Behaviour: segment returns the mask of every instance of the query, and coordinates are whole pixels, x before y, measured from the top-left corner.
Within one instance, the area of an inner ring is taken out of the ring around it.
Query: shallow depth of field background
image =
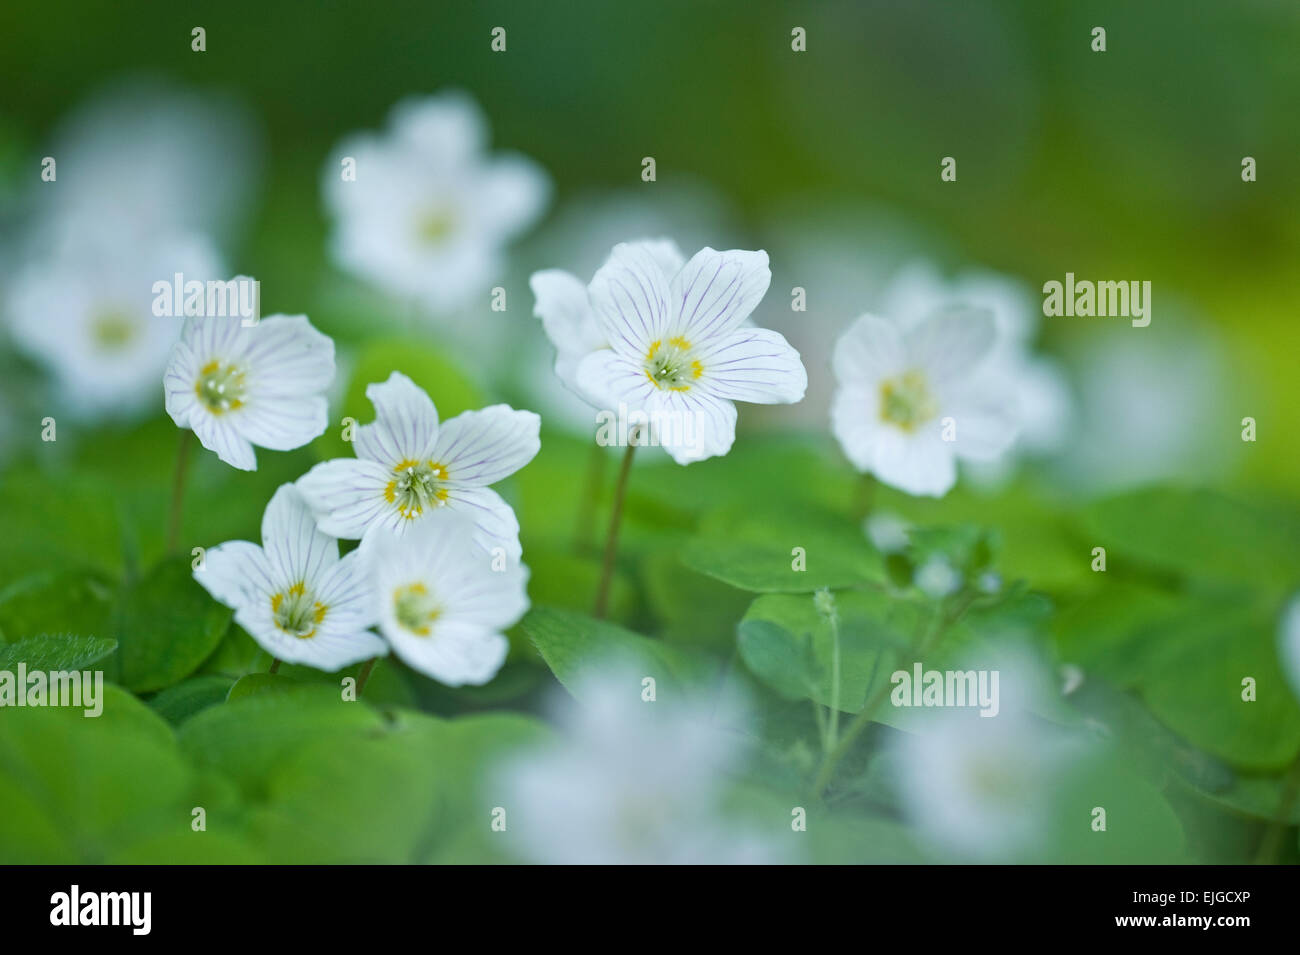
[[[998,531],[998,570],[1052,601],[1043,644],[1136,707],[1123,727],[1185,831],[1186,847],[1130,841],[1127,861],[1254,859],[1300,747],[1300,713],[1275,654],[1278,620],[1300,583],[1300,374],[1300,58],[1300,7],[1288,2],[898,3],[400,3],[315,10],[295,3],[235,1],[184,9],[66,4],[8,10],[0,39],[0,250],[3,282],[23,237],[48,137],[66,113],[113,83],[134,78],[228,96],[246,112],[253,139],[233,147],[229,164],[248,188],[222,245],[230,272],[260,279],[263,313],[306,313],[340,348],[339,417],[372,415],[358,389],[397,367],[428,382],[443,417],[499,400],[543,414],[543,452],[502,490],[518,511],[533,604],[588,611],[598,566],[581,528],[603,529],[616,457],[605,462],[605,495],[588,519],[578,498],[590,461],[578,413],[554,380],[526,281],[532,270],[559,266],[588,279],[614,241],[664,234],[695,248],[766,248],[772,257],[773,286],[754,319],[826,343],[876,301],[894,268],[925,259],[946,273],[982,266],[1025,281],[1036,305],[1048,279],[1151,280],[1153,324],[1136,330],[1123,319],[1044,318],[1039,344],[1067,373],[1078,412],[1063,449],[986,491],[965,480],[943,501],[914,500],[882,487],[872,506],[930,525],[972,522]],[[147,606],[162,551],[177,431],[161,407],[147,420],[85,427],[64,416],[40,369],[0,342],[0,637],[112,631],[123,645],[107,673],[146,700],[158,689],[126,647],[136,622],[159,619]],[[331,265],[320,185],[326,156],[347,133],[384,128],[389,108],[404,95],[464,88],[487,113],[494,148],[522,151],[548,170],[556,190],[543,223],[512,248],[505,313],[481,306],[429,322]],[[684,469],[648,453],[634,472],[612,618],[635,631],[727,659],[752,595],[683,564],[696,536],[759,533],[768,515],[839,514],[852,532],[860,485],[828,432],[826,354],[810,354],[810,399],[791,409],[744,406],[732,455]],[[0,713],[0,859],[270,858],[276,860],[480,858],[439,834],[415,847],[399,827],[330,843],[336,819],[380,818],[386,785],[358,794],[317,832],[252,770],[223,774],[220,756],[195,771],[206,800],[251,823],[218,852],[137,820],[141,838],[124,849],[108,830],[143,793],[156,755],[57,713]],[[345,453],[334,429],[310,448],[260,455],[257,473],[237,474],[206,453],[196,458],[187,495],[183,548],[256,536],[265,501],[322,456]],[[505,671],[484,689],[452,691],[382,663],[373,680],[374,700],[442,714],[541,710],[555,681],[521,631]],[[226,678],[267,662],[233,632],[187,676],[215,701]],[[879,858],[869,834],[813,858]],[[839,808],[868,814],[881,806],[873,781]],[[1260,679],[1260,703],[1233,702],[1242,675]],[[217,607],[200,592],[180,615],[206,619]],[[57,443],[39,441],[43,416],[60,417]],[[790,315],[791,287],[807,287],[808,312]],[[1096,545],[1110,552],[1106,576],[1088,569]],[[958,182],[939,181],[941,157],[957,158]],[[791,27],[807,28],[808,52],[790,52]],[[207,53],[190,52],[191,27],[207,28]],[[1091,27],[1107,28],[1107,53],[1090,51]],[[492,27],[507,28],[508,52],[489,50]],[[1257,159],[1258,182],[1241,182],[1241,157]],[[644,156],[657,160],[657,183],[640,181]],[[314,766],[302,786],[305,801],[326,771]],[[1257,420],[1258,441],[1240,440],[1245,416]],[[1296,857],[1293,827],[1278,858]],[[178,782],[175,805],[194,804]]]

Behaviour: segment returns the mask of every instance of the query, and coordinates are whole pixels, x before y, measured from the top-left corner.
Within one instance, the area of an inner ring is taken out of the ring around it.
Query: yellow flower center
[[[881,386],[880,416],[882,421],[890,423],[907,432],[912,432],[935,417],[939,411],[938,402],[930,390],[924,375],[920,371],[910,370],[895,378],[887,380]]]
[[[398,623],[413,634],[419,636],[429,636],[433,624],[441,614],[441,610],[437,607],[424,584],[417,582],[396,589],[393,595],[394,615]]]
[[[223,366],[217,359],[209,362],[200,369],[200,375],[195,387],[195,393],[206,408],[214,414],[218,414],[242,408],[245,388],[245,373],[233,364],[228,363]]]
[[[417,234],[421,242],[430,245],[439,245],[445,242],[456,230],[458,223],[453,210],[445,206],[439,206],[428,210],[417,219]]]
[[[394,504],[401,515],[408,520],[413,520],[422,514],[426,508],[435,508],[447,504],[448,492],[444,484],[448,478],[447,468],[439,462],[404,460],[393,469],[394,476],[385,487],[385,498],[390,504]]]
[[[695,380],[702,376],[703,364],[694,357],[691,343],[680,335],[665,340],[657,340],[652,343],[645,356],[644,370],[647,377],[657,388],[675,391],[687,391]]]
[[[121,310],[109,309],[97,314],[92,321],[91,330],[95,342],[106,349],[117,349],[126,345],[137,336],[136,324],[127,312]]]
[[[305,589],[305,583],[300,581],[283,592],[275,594],[271,597],[271,608],[274,622],[278,629],[293,636],[303,639],[311,638],[327,613],[328,607],[316,601],[313,593]]]

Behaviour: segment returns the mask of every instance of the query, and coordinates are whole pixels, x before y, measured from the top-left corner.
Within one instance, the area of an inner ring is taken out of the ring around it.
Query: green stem
[[[834,750],[838,740],[840,709],[841,657],[840,633],[838,613],[832,612],[829,616],[829,622],[832,638],[832,673],[831,702],[828,732],[828,748]]]
[[[594,549],[594,541],[596,517],[596,505],[600,487],[603,483],[606,461],[605,449],[599,444],[593,443],[585,475],[583,492],[579,500],[575,524],[575,533],[574,542],[575,552],[581,555],[590,554]]]
[[[615,490],[613,505],[605,546],[600,583],[594,606],[593,615],[598,619],[602,619],[606,613],[610,586],[613,573],[625,495],[639,431],[634,428],[629,435],[628,446],[623,459]]]
[[[356,688],[356,696],[359,700],[363,690],[377,662],[377,657],[369,660],[364,664],[358,674]]]
[[[834,748],[830,750],[823,759],[813,784],[813,795],[819,799],[831,780],[836,766],[840,760],[852,747],[857,738],[870,723],[876,710],[892,690],[890,681],[886,680],[865,703]],[[932,650],[946,632],[966,611],[975,596],[971,595],[957,605],[952,612],[945,614],[940,610],[935,615],[933,624],[927,637],[923,628],[911,649],[911,654],[921,659]]]
[[[859,522],[865,520],[869,515],[872,509],[878,485],[878,481],[874,475],[868,472],[863,474],[857,488],[855,501],[853,507],[853,512]]]
[[[179,441],[176,460],[167,541],[167,554],[175,554],[179,534],[183,505],[185,482],[188,466],[190,442],[194,433],[189,429],[182,429]]]
[[[269,674],[277,674],[282,663],[279,659],[273,657],[272,662],[268,671]]]

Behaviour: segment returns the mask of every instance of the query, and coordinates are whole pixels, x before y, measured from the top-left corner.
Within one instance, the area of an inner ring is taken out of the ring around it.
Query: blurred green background
[[[0,35],[0,81],[8,92],[0,128],[0,217],[8,244],[23,228],[44,145],[61,117],[112,80],[141,75],[236,98],[260,129],[257,188],[225,248],[230,269],[262,280],[263,312],[305,312],[341,346],[342,413],[371,419],[360,389],[399,366],[432,392],[443,417],[499,399],[530,407],[558,384],[525,377],[523,353],[544,353],[526,282],[533,268],[562,267],[589,278],[619,221],[651,222],[688,244],[769,249],[775,278],[766,308],[784,309],[791,285],[809,287],[808,321],[835,333],[870,305],[805,262],[862,273],[864,300],[881,265],[922,255],[950,270],[977,264],[1023,279],[1033,292],[1063,275],[1152,281],[1154,323],[1142,331],[1115,320],[1044,319],[1041,339],[1086,396],[1087,354],[1104,339],[1130,354],[1127,401],[1153,394],[1184,442],[1155,491],[1084,481],[1068,457],[1034,466],[993,495],[962,487],[940,502],[879,490],[874,505],[926,524],[976,523],[997,528],[999,571],[1049,597],[1056,611],[1041,633],[1048,655],[1099,677],[1089,713],[1151,761],[1199,860],[1247,861],[1269,830],[1300,743],[1300,713],[1282,681],[1275,649],[1280,608],[1300,583],[1298,314],[1300,291],[1300,6],[1290,2],[926,2],[388,3],[381,6],[236,1],[192,6],[67,4],[7,9]],[[216,709],[236,677],[268,662],[188,580],[184,560],[160,563],[176,429],[160,412],[145,423],[60,431],[58,447],[39,444],[40,375],[26,362],[4,358],[11,418],[0,476],[0,633],[8,643],[46,632],[111,634],[120,644],[109,674],[174,725],[208,711],[190,738],[222,736]],[[330,265],[320,181],[328,152],[348,132],[381,129],[396,100],[449,87],[467,89],[488,114],[494,147],[520,151],[543,165],[557,187],[546,221],[513,250],[505,316],[490,313],[488,298],[457,321],[501,326],[495,351],[466,349],[449,326],[424,326]],[[824,407],[759,415],[742,406],[742,437],[730,457],[682,469],[647,456],[634,475],[613,617],[640,632],[725,660],[756,593],[782,588],[736,565],[766,547],[786,555],[789,535],[825,534],[827,549],[856,547],[860,486],[828,434]],[[533,602],[586,610],[597,577],[590,528],[604,526],[607,491],[586,511],[587,443],[547,419],[541,456],[505,488],[519,512]],[[409,843],[425,825],[417,799],[381,839],[326,851],[335,821],[363,815],[380,793],[346,793],[329,824],[295,842],[259,777],[239,777],[218,753],[193,781],[175,769],[176,806],[189,806],[192,785],[247,826],[228,858],[454,858],[456,840]],[[343,447],[332,431],[307,450],[260,456],[261,470],[241,476],[203,454],[192,472],[182,539],[206,544],[255,537],[272,490]],[[533,712],[551,679],[521,631],[510,665],[488,688],[449,691],[385,663],[376,671],[373,702],[448,715],[500,706]],[[42,819],[14,859],[154,859],[190,850],[142,825],[138,842],[116,842],[110,812],[61,843],[59,821],[85,812],[74,799],[53,808],[7,782],[11,819]],[[1243,672],[1257,673],[1270,701],[1254,709],[1228,703]],[[131,708],[113,726],[154,739],[159,730]],[[1105,581],[1089,571],[1089,549],[1104,540],[1113,556]],[[427,784],[411,752],[391,758],[415,789]],[[424,760],[440,733],[409,714]],[[316,765],[276,798],[309,798]],[[118,784],[108,765],[83,784],[102,796]],[[167,760],[145,743],[114,760]],[[957,158],[958,182],[940,182],[941,157]],[[1258,420],[1259,441],[1242,444],[1242,417]],[[807,53],[791,52],[791,28],[807,29]],[[189,50],[193,26],[207,29],[207,52]],[[1241,181],[1242,157],[1258,160],[1258,182]],[[656,157],[658,181],[641,182],[642,157]],[[1106,27],[1107,52],[1091,52],[1092,27]],[[165,627],[148,594],[173,600]],[[507,28],[507,52],[489,49],[495,26]],[[1137,858],[1184,858],[1163,843]],[[42,746],[80,737],[45,728]],[[12,767],[25,746],[6,737]]]

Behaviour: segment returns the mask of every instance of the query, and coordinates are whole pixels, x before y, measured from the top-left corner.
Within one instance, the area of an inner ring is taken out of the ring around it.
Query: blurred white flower
[[[301,447],[323,433],[327,424],[327,402],[324,395],[335,375],[334,342],[314,328],[305,316],[275,315],[245,327],[240,317],[187,317],[180,340],[172,350],[163,380],[166,410],[178,427],[192,429],[204,447],[216,453],[221,460],[240,470],[256,470],[255,446],[281,451]]]
[[[512,508],[490,486],[525,466],[540,450],[540,419],[536,414],[500,405],[465,412],[441,424],[431,398],[405,375],[394,371],[386,382],[367,385],[366,394],[376,409],[375,422],[358,427],[354,441],[355,459],[336,459],[318,464],[297,482],[323,529],[341,538],[362,539],[383,530],[400,535],[413,525],[436,522],[448,512],[470,516],[475,538],[485,550],[501,545],[513,560],[520,558],[519,525]]]
[[[393,108],[386,135],[358,134],[339,144],[323,173],[325,200],[335,224],[331,249],[340,266],[396,295],[413,299],[435,314],[455,311],[489,288],[503,271],[502,253],[507,242],[534,223],[550,198],[550,180],[538,165],[521,155],[487,155],[487,123],[475,102],[464,92],[446,92],[433,96],[403,100]],[[355,163],[355,178],[345,178],[345,162]]]
[[[1283,612],[1279,627],[1278,638],[1278,653],[1283,672],[1295,696],[1300,700],[1300,594],[1291,600]]]
[[[648,420],[650,442],[661,444],[678,463],[684,464],[727,453],[735,439],[736,400],[764,404],[798,402],[803,396],[808,378],[799,357],[780,334],[746,324],[746,320],[768,289],[770,274],[766,252],[701,250],[675,274],[643,245],[620,244],[593,279],[587,291],[607,347],[590,352],[576,365],[577,388],[608,410],[625,407],[630,415],[644,414]]]
[[[946,558],[937,555],[932,557],[914,571],[914,585],[929,597],[938,600],[955,593],[961,586],[962,576]]]
[[[194,572],[195,579],[217,600],[235,610],[234,618],[266,652],[285,662],[303,664],[331,671],[387,652],[383,640],[367,629],[375,623],[373,592],[360,555],[355,551],[339,559],[337,541],[318,530],[304,501],[292,485],[281,485],[267,506],[262,523],[262,547],[246,541],[227,542],[209,550],[201,568]]]
[[[225,97],[138,78],[107,85],[66,116],[57,127],[49,154],[57,159],[57,185],[37,190],[37,225],[62,236],[76,230],[78,222],[91,221],[113,230],[114,243],[136,243],[155,238],[159,233],[196,232],[224,238],[237,224],[246,207],[255,177],[259,134],[245,110]]]
[[[1170,306],[1148,327],[1136,331],[1129,326],[1088,326],[1088,336],[1071,351],[1080,384],[1079,427],[1063,460],[1062,479],[1090,491],[1107,491],[1176,477],[1183,482],[1212,482],[1223,479],[1248,446],[1240,441],[1219,441],[1220,428],[1205,422],[1222,422],[1227,429],[1240,428],[1240,416],[1229,413],[1236,396],[1225,365],[1224,344],[1213,329],[1190,320],[1175,306]]]
[[[724,700],[716,712],[714,701],[675,698],[644,702],[641,672],[622,664],[591,669],[573,690],[583,704],[559,714],[567,736],[547,749],[519,752],[500,766],[496,780],[502,804],[509,812],[511,849],[528,861],[549,864],[737,864],[779,861],[776,844],[724,812],[727,773],[737,768],[744,738],[721,729],[735,720],[735,704]]]
[[[849,460],[861,471],[872,473],[881,481],[913,495],[943,496],[956,483],[956,457],[984,460],[996,458],[1005,451],[1016,435],[1011,411],[980,388],[979,368],[995,342],[994,320],[986,310],[950,309],[936,312],[909,330],[871,314],[863,315],[850,326],[836,346],[833,363],[838,387],[832,406],[832,430]]]
[[[900,553],[908,548],[910,524],[899,515],[887,512],[875,512],[868,516],[864,522],[863,528],[866,535],[876,549],[884,554]]]
[[[530,605],[526,594],[527,568],[517,562],[497,567],[493,557],[474,542],[472,521],[454,513],[443,520],[422,521],[400,536],[385,530],[366,536],[360,548],[374,581],[379,628],[397,656],[413,668],[449,686],[486,684],[498,671],[506,658],[509,642],[502,632],[519,620]]]
[[[924,842],[946,859],[988,862],[1010,861],[1038,848],[1047,832],[1058,793],[1055,782],[1080,754],[1080,745],[1058,728],[1028,713],[1028,706],[1041,694],[1034,672],[1017,665],[1000,669],[1002,691],[998,715],[988,718],[972,707],[956,707],[934,712],[917,733],[902,733],[893,744],[898,769],[897,786],[902,808]]]
[[[201,281],[217,278],[221,264],[206,241],[195,236],[160,235],[157,242],[144,247],[128,241],[96,241],[94,224],[87,222],[79,238],[66,237],[45,256],[22,265],[4,301],[14,345],[52,372],[59,397],[77,417],[94,418],[146,412],[156,400],[158,381],[167,366],[168,356],[181,331],[181,318],[153,314],[154,282],[171,281],[176,271]]]
[[[1027,286],[1001,274],[980,270],[968,271],[947,282],[928,262],[914,261],[899,271],[885,291],[881,312],[910,329],[929,315],[945,307],[972,307],[986,309],[995,316],[996,338],[981,369],[979,388],[988,392],[1004,392],[1015,416],[1018,432],[1016,447],[1029,453],[1043,454],[1059,450],[1067,437],[1073,402],[1064,374],[1054,361],[1034,354],[1032,349],[1039,325],[1041,305]]]
[[[590,353],[611,347],[589,298],[587,284],[572,274],[558,269],[537,271],[530,277],[530,286],[535,298],[534,316],[541,318],[546,335],[556,350],[554,371],[564,385],[593,407],[600,407],[600,397],[585,393],[577,381],[578,364]],[[647,240],[628,243],[629,248],[642,250],[656,261],[667,275],[676,275],[685,264],[685,258],[672,240]]]

